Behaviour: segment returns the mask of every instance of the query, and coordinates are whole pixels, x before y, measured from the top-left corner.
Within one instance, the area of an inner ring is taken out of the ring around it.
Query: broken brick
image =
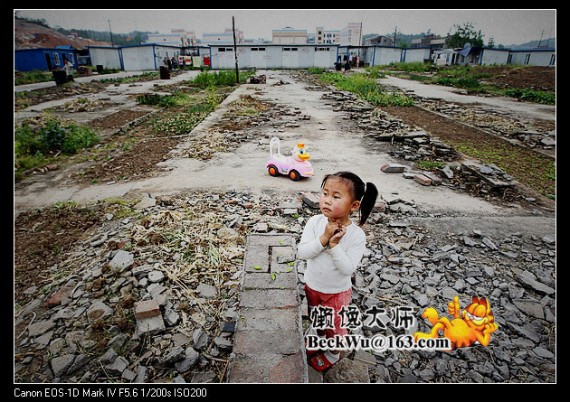
[[[150,299],[152,300],[142,301],[135,303],[135,315],[137,319],[152,318],[161,315],[160,307],[158,303],[155,299]]]
[[[429,186],[432,184],[432,180],[426,176],[422,174],[418,174],[414,176],[414,181],[415,181],[425,186]]]

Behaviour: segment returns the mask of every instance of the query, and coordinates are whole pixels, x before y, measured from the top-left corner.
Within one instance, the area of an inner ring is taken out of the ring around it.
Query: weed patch
[[[413,106],[413,99],[401,94],[382,91],[377,84],[375,79],[366,74],[359,74],[345,75],[341,73],[336,73],[328,72],[320,75],[319,78],[324,82],[335,85],[338,89],[349,91],[354,93],[364,100],[376,106]]]

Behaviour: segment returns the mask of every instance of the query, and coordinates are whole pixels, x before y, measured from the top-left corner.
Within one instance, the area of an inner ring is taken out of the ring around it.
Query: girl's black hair
[[[375,185],[370,182],[364,183],[355,173],[344,171],[343,171],[332,174],[326,174],[320,187],[323,188],[327,180],[334,177],[350,181],[352,184],[352,192],[353,200],[357,200],[361,202],[360,207],[360,219],[359,226],[364,225],[374,206],[378,195],[378,191]]]

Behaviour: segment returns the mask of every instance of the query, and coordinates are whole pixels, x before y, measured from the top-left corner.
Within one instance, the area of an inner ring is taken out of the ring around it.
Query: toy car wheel
[[[279,175],[279,173],[277,167],[274,165],[269,165],[268,168],[268,172],[271,176],[275,177]]]
[[[288,175],[291,180],[296,181],[300,180],[301,177],[299,173],[295,170],[291,170]]]

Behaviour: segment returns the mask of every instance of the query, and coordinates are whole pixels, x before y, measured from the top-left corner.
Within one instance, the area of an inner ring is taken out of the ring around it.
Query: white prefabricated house
[[[429,47],[419,47],[417,48],[406,48],[402,49],[403,54],[402,61],[407,63],[410,62],[422,62],[431,61],[430,57],[431,55],[431,51]]]
[[[508,64],[510,51],[509,49],[487,48],[483,48],[481,52],[480,65],[504,65]]]
[[[261,44],[259,45],[237,45],[238,64],[239,68],[256,68],[260,69],[269,68],[300,69],[300,68],[319,67],[329,68],[333,67],[336,59],[338,45],[287,45]],[[231,69],[235,68],[235,56],[233,46],[221,45],[210,45],[211,59],[211,69]]]
[[[124,70],[127,71],[136,71],[157,70],[161,65],[165,65],[163,60],[166,57],[170,59],[173,57],[178,57],[181,53],[181,48],[174,46],[151,44],[145,44],[141,45],[127,46],[121,47]]]
[[[509,64],[521,65],[544,66],[554,67],[556,64],[556,52],[554,48],[535,48],[533,49],[519,49],[511,50],[509,58]]]
[[[123,69],[123,66],[121,56],[121,49],[117,47],[88,46],[88,50],[92,66],[102,65],[106,69]]]
[[[391,47],[375,46],[371,49],[372,51],[371,57],[369,62],[370,66],[383,65],[388,65],[392,63],[397,63],[402,61],[403,48],[395,47]]]

